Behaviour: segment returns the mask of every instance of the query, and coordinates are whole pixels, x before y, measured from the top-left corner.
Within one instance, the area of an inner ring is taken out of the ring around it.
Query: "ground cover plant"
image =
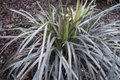
[[[90,2],[92,3],[87,4],[87,0],[83,4],[79,4],[79,0],[77,0],[77,3],[75,11],[71,6],[68,6],[64,8],[61,2],[60,3],[57,8],[51,5],[49,5],[49,10],[44,10],[39,4],[39,6],[41,10],[39,15],[33,16],[29,13],[23,10],[19,10],[19,11],[11,9],[11,10],[24,16],[29,20],[29,22],[33,24],[33,26],[29,28],[24,29],[26,28],[21,29],[22,32],[8,43],[6,45],[3,49],[4,52],[5,48],[13,42],[20,38],[24,39],[23,40],[17,51],[6,64],[6,68],[0,72],[4,73],[7,70],[9,70],[8,79],[12,79],[12,78],[21,80],[25,78],[25,76],[31,73],[32,73],[32,79],[35,80],[119,80],[120,78],[120,57],[117,56],[117,52],[119,52],[120,46],[120,34],[119,36],[120,31],[119,30],[120,20],[114,21],[110,23],[106,24],[103,24],[99,22],[100,18],[101,18],[111,11],[120,7],[120,4],[114,6],[99,13],[97,11],[92,4],[94,0]]]

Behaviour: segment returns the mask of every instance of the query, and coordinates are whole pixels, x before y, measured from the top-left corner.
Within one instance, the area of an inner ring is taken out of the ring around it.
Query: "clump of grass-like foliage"
[[[11,69],[9,72],[9,76],[13,75],[14,78],[22,80],[27,74],[31,74],[28,72],[33,72],[33,80],[120,80],[120,58],[115,54],[119,51],[120,47],[120,35],[119,27],[116,27],[120,25],[120,20],[114,21],[110,23],[106,24],[102,24],[99,22],[100,18],[104,16],[109,12],[114,9],[119,8],[119,4],[114,6],[99,13],[96,13],[96,9],[91,4],[93,3],[87,4],[87,0],[84,4],[79,4],[79,0],[77,0],[77,5],[75,10],[74,11],[71,7],[63,8],[62,4],[59,4],[57,8],[53,6],[49,6],[49,8],[47,11],[43,9],[39,4],[39,6],[41,9],[40,14],[36,16],[38,18],[35,18],[30,14],[27,12],[22,10],[18,11],[11,9],[13,11],[23,15],[24,16],[29,19],[30,22],[34,24],[33,27],[28,28],[26,29],[22,29],[23,32],[8,43],[6,47],[11,43],[20,38],[24,38],[17,52],[10,60],[7,64],[7,66],[4,70]]]

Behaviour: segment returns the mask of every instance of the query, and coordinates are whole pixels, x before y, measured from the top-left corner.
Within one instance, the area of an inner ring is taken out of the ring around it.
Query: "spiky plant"
[[[109,12],[114,9],[119,8],[120,4],[114,6],[99,13],[96,13],[95,7],[91,6],[92,1],[90,4],[86,4],[87,0],[86,1],[83,5],[79,4],[79,0],[77,0],[77,3],[76,10],[73,10],[70,6],[66,9],[60,4],[57,9],[53,6],[49,6],[51,7],[46,11],[39,5],[41,9],[40,13],[41,14],[37,15],[37,19],[27,12],[22,10],[18,11],[11,9],[13,11],[23,15],[24,16],[28,18],[30,22],[34,24],[33,27],[28,28],[22,30],[23,32],[8,43],[6,47],[10,44],[16,40],[20,38],[24,38],[17,52],[10,60],[7,64],[7,66],[4,70],[10,69],[9,74],[8,76],[13,75],[14,79],[18,79],[22,80],[25,76],[29,74],[33,71],[32,79],[35,80],[119,80],[120,78],[120,58],[115,54],[119,51],[120,47],[120,37],[119,32],[120,34],[119,27],[116,27],[120,25],[120,20],[114,21],[108,24],[102,24],[99,22],[100,18],[104,16]]]

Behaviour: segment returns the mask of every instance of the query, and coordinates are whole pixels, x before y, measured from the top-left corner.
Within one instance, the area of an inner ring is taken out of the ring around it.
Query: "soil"
[[[21,41],[22,40],[19,40],[15,42],[8,46],[8,48],[2,53],[1,54],[3,47],[4,47],[6,43],[7,43],[12,39],[2,38],[1,36],[6,36],[10,35],[15,36],[19,34],[21,32],[18,30],[4,30],[6,29],[10,29],[15,25],[22,27],[29,27],[31,26],[27,24],[23,24],[27,21],[26,20],[24,17],[17,14],[11,11],[10,10],[10,9],[14,9],[17,10],[22,9],[26,11],[27,11],[33,15],[37,14],[38,13],[39,13],[40,8],[38,6],[36,2],[36,0],[0,0],[0,11],[1,9],[0,13],[0,71],[3,67],[5,66],[3,66],[10,57],[14,54],[18,47]],[[116,20],[120,19],[120,9],[118,9],[113,11],[103,18],[100,20],[103,21],[105,23],[109,23],[112,19]],[[98,9],[103,10],[109,7],[114,5],[114,3],[108,4],[107,4],[106,0],[103,0],[103,2],[98,2],[97,4],[97,8],[100,8]],[[37,0],[43,8],[47,8],[48,0]],[[57,1],[59,0],[50,0],[48,1],[54,5],[57,5]],[[0,76],[0,80],[7,80],[5,76],[3,77]],[[30,77],[26,78],[26,80],[30,79],[28,78]]]

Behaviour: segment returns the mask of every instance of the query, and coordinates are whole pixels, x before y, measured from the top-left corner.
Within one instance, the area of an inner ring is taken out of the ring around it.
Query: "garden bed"
[[[24,0],[20,0],[20,2],[16,2],[16,0],[10,0],[12,1],[6,0],[3,1],[1,0],[0,3],[1,6],[0,7],[1,12],[0,13],[0,36],[4,36],[2,35],[6,36],[10,35],[15,36],[19,34],[21,32],[18,30],[13,30],[15,31],[9,30],[10,31],[4,29],[11,29],[11,27],[16,27],[15,25],[19,26],[20,27],[29,27],[31,26],[27,24],[23,24],[26,22],[26,19],[23,17],[9,10],[9,8],[15,9],[19,10],[17,9],[21,9],[25,10],[29,12],[33,15],[37,14],[38,12],[39,14],[39,10],[40,10],[36,2],[36,0],[30,0],[28,1]],[[14,53],[17,49],[21,41],[22,40],[19,40],[14,43],[8,46],[8,47],[5,51],[4,53],[0,54],[0,69],[1,69],[5,66],[3,66],[6,62]],[[111,22],[111,20],[117,20],[119,19],[120,21],[120,9],[116,9],[118,10],[115,10],[111,12],[100,20],[105,24]],[[2,51],[2,47],[8,42],[12,39],[1,38],[3,39],[0,39],[0,52]],[[98,7],[101,11],[102,10],[107,8],[112,5],[108,5],[105,3],[106,4],[98,3],[97,5],[97,9]],[[43,8],[47,8],[47,2],[44,0],[39,0],[39,2]],[[53,0],[51,0],[51,3],[55,5],[58,3]],[[3,77],[1,77],[0,80],[7,80]],[[26,78],[26,80],[29,78],[30,77]]]

